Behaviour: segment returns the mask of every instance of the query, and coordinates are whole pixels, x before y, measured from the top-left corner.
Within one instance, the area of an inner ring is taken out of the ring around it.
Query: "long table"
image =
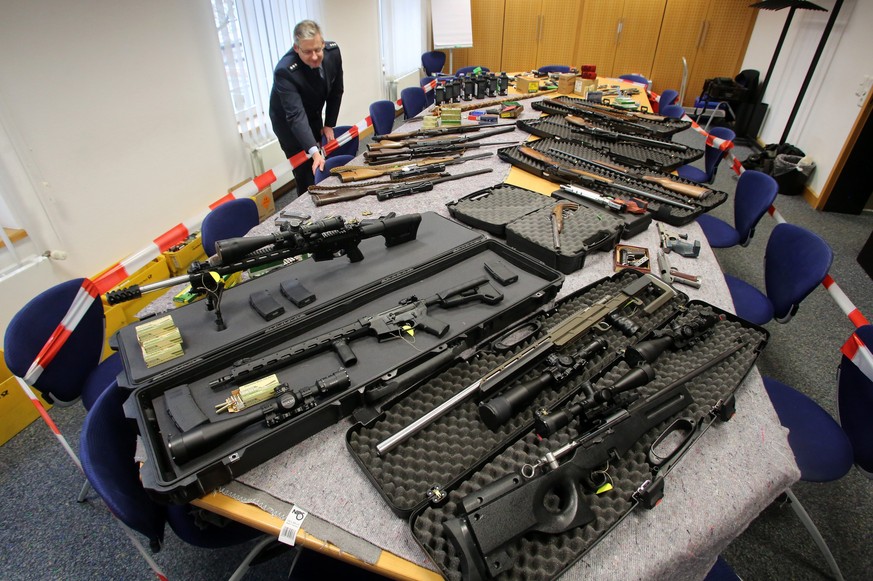
[[[563,578],[656,579],[703,578],[720,552],[770,503],[800,477],[783,429],[765,393],[758,371],[754,368],[737,391],[737,415],[729,422],[708,430],[668,477],[666,497],[654,511],[634,511],[566,573]],[[347,418],[193,503],[276,536],[292,506],[309,512],[296,543],[398,579],[440,579],[427,555],[412,537],[408,523],[395,516],[346,450],[344,435],[353,423]],[[492,167],[491,173],[437,185],[432,192],[381,202],[372,197],[317,208],[305,194],[292,202],[286,209],[318,218],[340,215],[347,219],[396,212],[400,214],[433,211],[448,217],[446,203],[502,181],[549,195],[557,185],[500,162],[496,156],[463,164],[463,171]],[[701,289],[681,288],[691,299],[700,299],[732,313],[733,305],[716,258],[696,222],[680,229],[702,244],[699,258],[691,260],[672,254],[673,267],[702,276]],[[567,275],[558,299],[613,273],[611,252],[589,254],[582,270]],[[653,255],[660,242],[655,225],[628,242],[649,248]],[[527,139],[529,135],[518,130],[487,139],[494,142]],[[255,230],[254,235],[276,229],[270,219]],[[526,101],[524,117],[538,117]],[[397,131],[416,129],[419,122],[411,121]],[[339,183],[334,177],[322,184]]]

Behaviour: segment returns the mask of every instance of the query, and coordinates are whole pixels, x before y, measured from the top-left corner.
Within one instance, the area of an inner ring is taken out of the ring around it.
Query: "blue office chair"
[[[675,104],[670,105],[666,105],[659,108],[659,113],[661,116],[673,119],[682,119],[685,114],[685,109],[681,105]]]
[[[707,145],[705,149],[704,160],[705,171],[691,165],[685,165],[681,166],[676,170],[679,176],[697,183],[711,184],[716,174],[718,166],[721,161],[727,154],[727,150],[722,150],[716,147]],[[715,127],[709,133],[715,137],[733,142],[736,136],[731,129],[724,127]]]
[[[375,135],[384,135],[392,133],[395,116],[395,104],[387,100],[380,100],[371,104],[369,108],[369,113],[373,126]]]
[[[732,568],[722,556],[718,556],[717,560],[704,579],[704,581],[741,581],[740,578]]]
[[[625,81],[637,83],[645,85],[647,89],[651,86],[651,81],[644,76],[640,74],[626,74],[618,76],[618,78]]]
[[[429,107],[435,103],[435,93],[433,89],[429,91],[423,89],[425,86],[437,77],[431,76],[425,76],[420,79],[420,85],[425,93],[425,107]]]
[[[754,235],[754,230],[759,221],[774,202],[778,193],[778,185],[774,178],[764,173],[753,170],[747,170],[739,177],[734,198],[734,226],[708,214],[702,214],[697,219],[711,247],[726,248],[738,245],[747,246]]]
[[[60,406],[71,405],[80,399],[86,410],[90,410],[98,398],[114,381],[123,368],[121,359],[117,351],[101,362],[104,346],[105,324],[103,306],[99,298],[92,301],[79,322],[49,363],[43,365],[44,369],[37,380],[30,385],[48,402]],[[8,369],[22,380],[26,377],[32,364],[48,340],[55,332],[81,290],[85,279],[78,278],[51,287],[30,300],[13,316],[6,329],[4,340],[4,358]],[[85,481],[77,500],[82,503],[88,491],[88,483]],[[70,449],[66,449],[76,462],[80,461]],[[59,434],[63,445],[64,437]],[[58,429],[50,425],[49,429]]]
[[[829,270],[833,259],[833,251],[823,239],[806,229],[783,222],[774,228],[767,243],[764,260],[764,272],[766,295],[750,284],[725,272],[725,278],[738,316],[752,323],[763,325],[773,319],[781,323],[786,323],[796,314],[800,302],[807,296],[823,281]]]
[[[316,184],[331,176],[330,169],[346,165],[355,157],[352,155],[338,155],[325,159],[325,166],[323,170],[317,169],[314,180]]]
[[[801,473],[801,482],[830,482],[842,478],[851,468],[854,462],[865,476],[871,477],[871,450],[873,442],[873,424],[870,420],[873,409],[873,382],[848,357],[843,356],[838,370],[837,391],[838,406],[842,427],[814,400],[794,388],[769,377],[763,377],[765,388],[782,425],[789,430],[788,441]],[[838,566],[825,541],[810,517],[793,492],[789,490],[786,495],[791,506],[812,537],[837,579],[843,579]],[[866,325],[856,329],[856,333],[867,346],[873,344],[873,326]]]
[[[209,258],[215,254],[215,243],[220,240],[244,236],[255,226],[259,225],[259,218],[257,204],[251,198],[241,198],[228,201],[212,209],[203,220],[201,226],[201,236],[203,248]]]
[[[407,119],[417,116],[426,106],[424,91],[419,87],[406,87],[401,92],[401,101],[404,111],[404,118]]]
[[[658,102],[659,106],[659,111],[665,107],[669,105],[681,104],[677,103],[678,96],[678,92],[672,89],[665,89],[661,94]]]
[[[446,61],[446,54],[441,51],[430,51],[422,54],[421,59],[423,71],[424,70],[426,76],[436,76],[437,74],[441,74]]]
[[[339,155],[352,155],[353,158],[356,154],[357,155],[359,143],[359,137],[356,135],[347,142],[339,146],[328,154],[326,155],[326,159]],[[334,129],[334,134],[336,138],[348,132],[351,126],[336,126]],[[326,138],[322,135],[321,144],[323,147],[327,142]]]
[[[80,440],[80,455],[86,476],[96,492],[102,498],[112,514],[127,528],[142,534],[148,539],[152,552],[159,551],[163,542],[166,523],[170,523],[172,529],[181,540],[200,547],[221,548],[252,540],[262,535],[257,530],[229,520],[224,526],[209,525],[194,518],[191,505],[169,507],[155,502],[147,493],[140,482],[139,466],[135,458],[137,432],[135,428],[125,416],[122,406],[131,393],[114,382],[97,400],[85,419]],[[267,544],[261,541],[255,548],[261,548]],[[243,564],[247,567],[248,559]]]
[[[463,67],[458,69],[455,73],[456,76],[463,74],[468,74],[472,73],[475,69],[479,68],[483,72],[490,72],[489,68],[481,66],[469,66]]]
[[[546,74],[551,73],[569,73],[571,67],[566,65],[547,65],[539,67],[538,72]]]
[[[873,478],[873,406],[873,383],[845,354],[840,363],[837,393],[838,416],[841,426],[853,445],[853,461],[858,470],[868,478]],[[856,329],[855,333],[868,348],[873,347],[873,325],[867,324]]]

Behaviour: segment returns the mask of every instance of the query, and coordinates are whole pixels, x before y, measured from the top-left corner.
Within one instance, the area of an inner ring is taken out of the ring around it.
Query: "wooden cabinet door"
[[[542,34],[543,20],[541,8],[542,4],[541,0],[506,0],[503,24],[503,43],[501,65],[501,70],[513,72],[528,71],[537,67],[537,59],[538,43]]]
[[[704,25],[708,4],[699,0],[668,0],[662,22],[660,36],[654,56],[650,78],[653,82],[653,90],[659,94],[667,89],[680,90],[683,72],[682,57],[686,59],[689,72],[693,69],[696,56],[703,41]],[[690,87],[685,93],[689,94],[700,89]]]
[[[744,0],[712,0],[709,5],[699,49],[690,73],[686,94],[686,102],[693,102],[693,98],[700,95],[705,80],[714,77],[733,77],[739,72],[758,10],[749,7],[749,3]]]
[[[622,16],[625,0],[585,0],[582,9],[575,61],[579,65],[596,65],[598,76],[605,77],[613,76],[613,66],[616,45],[619,34],[619,24]]]
[[[579,34],[579,20],[580,4],[579,0],[542,0],[542,27],[540,37],[539,48],[535,67],[553,64],[573,66],[579,66],[574,60],[576,53],[576,45]]]
[[[503,70],[501,64],[503,41],[505,0],[471,0],[471,12],[473,39],[473,47],[466,49],[454,49],[453,54],[453,66],[455,70],[465,66],[484,66],[493,71]],[[447,66],[445,71],[449,72]]]
[[[666,0],[625,0],[623,10],[612,69],[612,76],[638,73],[650,78],[654,55],[657,47]]]

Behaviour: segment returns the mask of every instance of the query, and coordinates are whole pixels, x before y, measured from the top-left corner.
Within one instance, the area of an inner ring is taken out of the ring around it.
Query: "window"
[[[269,122],[269,101],[273,80],[273,69],[278,61],[293,45],[293,29],[297,22],[306,19],[321,21],[321,2],[314,0],[212,0],[219,46],[222,54],[231,98],[241,135],[250,149],[256,149],[276,139]]]
[[[387,94],[391,100],[397,99],[397,84],[399,79],[415,73],[413,85],[418,86],[418,76],[424,44],[424,24],[421,0],[380,0],[379,4],[381,35],[381,50],[385,79],[388,84]]]

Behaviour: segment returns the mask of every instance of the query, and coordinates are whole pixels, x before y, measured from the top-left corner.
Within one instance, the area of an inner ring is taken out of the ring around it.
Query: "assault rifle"
[[[738,343],[648,397],[638,399],[626,407],[605,403],[591,416],[586,433],[538,459],[468,495],[461,500],[461,515],[444,523],[444,529],[460,558],[464,580],[478,581],[494,577],[514,567],[507,550],[510,544],[529,532],[536,531],[548,534],[559,534],[594,521],[597,517],[584,498],[596,488],[593,476],[611,461],[622,457],[650,430],[686,409],[694,401],[685,384],[741,349],[744,344]],[[703,430],[703,424],[689,418],[680,418],[671,424],[656,440],[648,456],[649,463],[656,476],[644,482],[633,496],[635,502],[652,509],[663,494],[663,478],[673,463],[687,450],[689,445]],[[710,418],[728,419],[732,405],[720,401],[710,412]],[[655,448],[673,433],[682,436],[681,441],[666,454]],[[558,495],[561,501],[559,509],[547,508],[545,502],[550,493]],[[610,398],[598,398],[611,402]]]
[[[493,172],[492,168],[481,169],[455,175],[445,174],[440,177],[418,181],[411,181],[393,184],[379,184],[374,187],[338,187],[332,191],[310,190],[312,202],[317,206],[358,199],[368,196],[375,196],[377,200],[382,201],[433,190],[434,185],[446,182],[465,178],[486,173]]]
[[[395,338],[407,330],[418,329],[438,337],[444,337],[449,329],[449,325],[429,315],[429,308],[435,306],[450,308],[476,301],[491,305],[499,303],[503,298],[502,294],[490,284],[488,277],[481,277],[422,299],[412,296],[400,302],[398,306],[373,315],[366,316],[345,326],[260,357],[243,359],[234,363],[229,373],[211,381],[208,385],[215,390],[228,384],[252,381],[255,376],[261,376],[322,352],[333,350],[346,368],[357,363],[357,357],[349,345],[352,340],[368,335],[373,335],[380,341]]]
[[[259,408],[226,420],[204,424],[191,429],[176,436],[169,436],[167,444],[171,456],[176,463],[183,464],[204,453],[215,448],[248,426],[263,420],[266,428],[272,428],[319,405],[316,396],[322,396],[337,392],[350,386],[351,382],[347,372],[342,369],[332,375],[318,380],[314,385],[299,389],[292,389],[286,382],[277,386],[272,394],[274,401],[266,403]]]
[[[571,344],[584,336],[593,328],[607,329],[611,323],[628,335],[632,335],[639,329],[634,323],[621,315],[621,311],[631,305],[641,305],[642,301],[636,296],[652,286],[660,290],[661,294],[642,309],[650,315],[677,295],[675,290],[655,276],[645,274],[634,279],[614,295],[605,297],[583,310],[578,311],[561,320],[542,337],[490,371],[420,418],[376,445],[377,454],[384,455],[435,421],[475,395],[489,396],[504,384],[513,379],[551,353]]]
[[[363,239],[381,236],[385,237],[385,245],[389,247],[415,239],[421,219],[419,213],[362,222],[358,224],[348,224],[340,217],[327,218],[310,224],[298,224],[270,235],[225,239],[216,242],[216,253],[206,261],[195,261],[189,267],[187,274],[144,286],[135,285],[106,293],[106,300],[111,305],[137,298],[146,293],[184,283],[191,283],[193,292],[201,293],[216,287],[218,277],[302,254],[310,254],[315,261],[330,260],[341,255],[348,257],[351,262],[358,262],[364,257],[358,246]]]

